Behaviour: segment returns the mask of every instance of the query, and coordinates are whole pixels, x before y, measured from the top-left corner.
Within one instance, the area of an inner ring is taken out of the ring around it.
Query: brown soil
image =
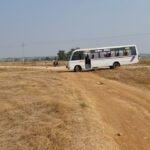
[[[115,70],[101,70],[90,72],[75,73],[71,72],[52,70],[43,70],[23,68],[24,69],[16,68],[10,69],[1,68],[0,71],[0,150],[29,150],[27,149],[35,150],[107,150],[149,150],[150,144],[150,87],[149,68],[139,69],[126,69],[122,68]]]

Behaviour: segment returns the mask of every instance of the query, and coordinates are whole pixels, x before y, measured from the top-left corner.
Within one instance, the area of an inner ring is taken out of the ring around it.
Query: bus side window
[[[119,56],[119,51],[118,49],[115,53],[115,56]]]
[[[107,57],[111,57],[111,52],[107,52]]]
[[[121,50],[123,49],[119,50],[119,56],[123,56],[124,54],[123,50]]]
[[[131,48],[131,55],[136,55],[136,51],[135,47],[131,47],[130,50]]]
[[[92,54],[91,59],[94,59],[94,54]]]
[[[104,57],[107,57],[107,52],[104,51],[103,54],[104,52]]]
[[[108,51],[105,51],[104,53],[104,57],[110,57],[111,55],[112,54]]]
[[[92,52],[90,54],[90,58],[93,59],[99,59],[99,57],[100,53],[97,51],[93,50],[89,51]]]
[[[113,50],[111,50],[111,57],[115,57],[115,51]]]
[[[100,58],[104,58],[104,52],[102,50],[100,53]]]
[[[98,53],[98,58],[101,58],[100,51]]]
[[[123,54],[124,52],[124,56],[127,56],[128,54],[127,50],[124,50]]]
[[[99,52],[95,52],[94,54],[94,58],[92,59],[99,59]]]
[[[129,57],[130,55],[131,57],[131,49],[130,49],[127,51]]]

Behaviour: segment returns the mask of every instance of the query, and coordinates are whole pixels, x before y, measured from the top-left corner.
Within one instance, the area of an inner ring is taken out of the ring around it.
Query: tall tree
[[[57,54],[58,55],[58,59],[61,60],[66,60],[66,54],[64,50],[59,50]]]
[[[69,59],[73,51],[77,49],[81,49],[78,47],[76,48],[71,48],[66,54],[67,59]]]

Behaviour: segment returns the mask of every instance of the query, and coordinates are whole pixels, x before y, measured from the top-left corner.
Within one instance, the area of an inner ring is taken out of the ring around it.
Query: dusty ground
[[[51,60],[47,61],[24,61],[26,62],[18,61],[13,61],[15,62],[10,61],[6,62],[8,61],[0,61],[0,66],[24,66],[29,67],[33,66],[42,67],[49,67],[53,66],[53,61]],[[138,65],[143,65],[141,66],[145,65],[149,65],[150,67],[150,57],[143,57],[145,58],[141,58],[139,61]],[[66,61],[59,61],[59,66],[64,66],[66,65]],[[137,64],[134,64],[134,66],[137,66]]]
[[[150,65],[150,57],[144,57],[146,58],[141,58],[139,63],[142,65],[147,65],[145,64]]]
[[[32,68],[0,68],[0,150],[29,150],[27,149],[35,150],[88,150],[149,150],[150,144],[150,68],[122,68],[115,70],[101,70],[89,72],[76,73],[63,71],[63,68],[52,70],[51,68],[47,69],[39,68],[38,69]]]
[[[39,66],[37,67],[41,66],[50,67],[48,66],[53,66],[53,61],[51,60],[47,61],[24,61],[26,62],[18,61],[13,61],[15,62],[10,61],[6,62],[7,61],[0,61],[0,66]],[[62,66],[66,64],[66,62],[64,61],[59,61],[59,66]]]

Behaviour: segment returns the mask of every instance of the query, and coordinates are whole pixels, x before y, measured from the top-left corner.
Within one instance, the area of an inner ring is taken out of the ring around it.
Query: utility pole
[[[25,61],[24,54],[24,50],[25,44],[23,43],[21,44],[22,48],[22,59],[23,65]]]

